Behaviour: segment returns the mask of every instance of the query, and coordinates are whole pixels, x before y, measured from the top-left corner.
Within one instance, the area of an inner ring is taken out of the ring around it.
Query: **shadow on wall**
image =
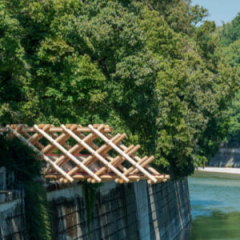
[[[114,182],[107,183],[100,188],[96,195],[96,203],[93,210],[94,214],[92,220],[88,226],[87,216],[88,216],[86,203],[82,193],[82,188],[80,185],[48,193],[48,199],[52,207],[53,225],[54,234],[53,239],[59,239],[63,240],[72,239],[95,240],[106,239],[111,240],[122,239],[131,240],[146,239],[146,233],[151,240],[170,240],[175,238],[179,232],[191,221],[191,214],[187,179],[181,182],[171,182],[147,186],[145,182],[141,181],[133,184],[117,184]]]
[[[151,233],[151,239],[158,240],[181,239],[185,239],[183,234],[187,234],[181,231],[188,225],[191,220],[191,209],[189,199],[189,194],[187,178],[182,182],[179,181],[175,182],[170,181],[165,184],[161,184],[149,186],[149,197],[151,217],[150,223]],[[181,235],[178,234],[181,232]]]
[[[24,203],[23,192],[19,191],[0,191],[0,240],[4,239],[17,239],[22,240],[27,239],[26,236],[26,229],[24,213]]]
[[[138,235],[136,209],[134,192],[132,183],[126,186],[122,185],[118,185],[107,194],[102,196],[98,191],[96,198],[96,204],[94,210],[93,208],[94,216],[88,227],[88,221],[87,216],[88,216],[86,203],[83,197],[79,194],[81,190],[79,186],[73,191],[78,194],[70,198],[72,199],[62,197],[55,199],[51,202],[53,217],[53,226],[54,234],[53,239],[78,239],[88,240],[92,239],[96,240],[105,239],[113,240],[118,239],[132,239],[134,240],[139,239]]]

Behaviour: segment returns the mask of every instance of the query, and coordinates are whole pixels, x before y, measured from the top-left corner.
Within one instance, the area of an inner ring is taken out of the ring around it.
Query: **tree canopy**
[[[228,63],[237,70],[239,77],[240,75],[240,13],[238,13],[236,17],[230,22],[223,25],[223,27],[220,27],[217,32],[221,40],[222,50]],[[229,117],[229,134],[227,138],[227,145],[231,147],[239,147],[240,143],[240,92],[238,91],[235,96],[230,107],[229,108],[227,113]]]
[[[102,0],[49,0],[41,1],[14,0],[0,2],[0,124],[15,123],[79,123],[83,125],[90,123],[104,123],[112,125],[115,129],[127,132],[132,142],[140,141],[146,154],[152,154],[156,156],[155,164],[164,170],[171,171],[177,178],[193,173],[195,166],[214,154],[219,144],[227,133],[228,121],[226,109],[238,87],[236,70],[227,64],[220,51],[219,40],[214,33],[216,29],[214,22],[205,21],[199,28],[195,25],[207,15],[207,10],[197,5],[192,7],[189,0],[156,1],[152,0],[120,0],[116,1]]]

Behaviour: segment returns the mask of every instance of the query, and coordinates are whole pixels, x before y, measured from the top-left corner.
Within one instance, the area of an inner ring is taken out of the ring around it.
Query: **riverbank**
[[[232,168],[216,167],[208,167],[202,168],[200,167],[198,168],[194,171],[199,172],[204,172],[219,173],[235,174],[239,174],[240,176],[240,168]]]
[[[217,167],[236,168],[240,168],[240,149],[238,148],[220,148],[218,152],[211,160],[208,165],[208,166],[213,167]]]
[[[239,224],[240,220],[240,207],[239,203],[240,193],[240,175],[224,173],[216,173],[197,171],[194,175],[188,178],[193,221],[191,225],[186,229],[184,237],[181,239],[188,240],[214,240],[218,239],[225,240],[239,240],[240,232]]]

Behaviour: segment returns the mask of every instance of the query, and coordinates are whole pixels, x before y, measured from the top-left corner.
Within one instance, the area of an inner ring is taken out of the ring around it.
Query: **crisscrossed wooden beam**
[[[30,147],[38,154],[47,162],[51,165],[60,173],[70,181],[72,182],[74,180],[60,168],[55,164],[46,156],[40,151],[35,147],[28,141],[17,132],[8,125],[7,128],[17,137]]]
[[[37,125],[34,125],[34,127],[38,133],[39,132],[42,135],[54,145],[68,157],[78,166],[88,173],[88,174],[94,178],[99,182],[101,182],[101,179],[95,175],[92,171],[83,164],[81,163],[83,162],[78,161],[78,159],[70,153],[64,148],[55,140],[51,137],[45,132],[39,128],[38,127]]]
[[[18,138],[34,150],[46,163],[43,169],[43,173],[46,178],[54,180],[59,180],[63,182],[83,181],[86,180],[93,183],[98,182],[114,180],[120,183],[125,183],[137,181],[141,179],[146,179],[150,184],[162,181],[166,181],[170,178],[169,175],[161,174],[155,169],[148,165],[154,160],[153,156],[141,158],[135,154],[140,149],[140,145],[131,145],[127,147],[121,141],[126,137],[126,133],[122,134],[111,135],[112,128],[107,125],[101,124],[88,125],[88,128],[77,124],[63,124],[59,127],[49,124],[36,124],[32,127],[22,124],[15,124],[13,125],[8,125],[4,128],[0,128],[0,132],[5,132],[9,131]],[[127,160],[128,165],[124,164]]]
[[[105,136],[91,125],[87,126],[102,139],[108,144],[121,155],[126,159],[134,166],[137,168],[148,177],[154,182],[156,183],[157,181],[157,179],[150,174],[136,162],[128,155],[118,147],[115,145]]]

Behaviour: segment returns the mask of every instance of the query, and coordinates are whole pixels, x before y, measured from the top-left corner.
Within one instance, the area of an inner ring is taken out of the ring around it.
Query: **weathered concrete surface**
[[[3,240],[9,240],[14,239],[19,240],[26,239],[25,237],[24,210],[24,204],[23,197],[20,191],[0,191],[0,239]]]
[[[114,240],[122,239],[131,240],[167,240],[174,239],[179,233],[191,220],[191,214],[187,179],[181,182],[170,182],[163,184],[159,184],[148,186],[144,180],[133,184],[120,185],[113,182],[107,183],[100,187],[96,195],[96,200],[93,219],[88,227],[86,204],[83,195],[81,186],[77,186],[48,193],[48,201],[50,202],[54,218],[54,222],[53,226],[54,232],[54,239],[65,240],[75,239]]]
[[[191,219],[191,210],[189,194],[188,183],[187,178],[183,181],[172,182],[170,181],[165,184],[160,184],[152,185],[149,189],[150,209],[150,213],[151,240],[166,240],[173,239],[180,233],[182,229],[190,223]]]
[[[191,220],[191,214],[187,178],[183,181],[173,182],[170,181],[164,184],[147,185],[145,181],[141,181],[133,184],[117,184],[114,182],[107,183],[101,186],[96,193],[96,197],[93,203],[93,219],[88,223],[88,213],[85,198],[83,195],[83,189],[81,185],[77,185],[67,188],[48,192],[47,197],[51,207],[52,218],[53,236],[53,240],[148,240],[170,240],[175,238],[179,233]],[[24,219],[24,204],[20,192],[3,192],[0,195],[0,240],[21,240],[26,239]]]
[[[240,168],[240,149],[238,148],[220,148],[219,151],[209,163],[208,165],[212,167],[221,167],[236,168]]]

